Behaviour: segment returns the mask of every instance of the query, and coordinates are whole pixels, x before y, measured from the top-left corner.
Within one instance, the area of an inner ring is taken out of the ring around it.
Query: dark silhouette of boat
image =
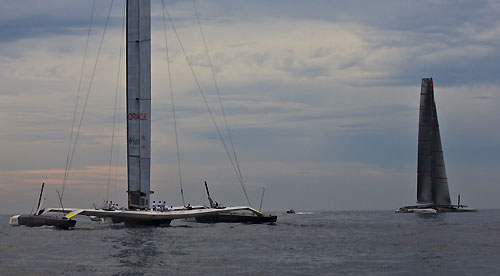
[[[401,207],[395,211],[398,213],[430,213],[453,212],[470,212],[475,210],[460,204],[460,196],[458,196],[458,204],[454,206],[451,202],[444,160],[435,101],[434,98],[434,90],[432,78],[423,78],[421,83],[420,102],[419,121],[418,144],[417,190],[417,205]]]
[[[44,209],[40,209],[41,207],[42,197],[44,189],[44,183],[42,183],[41,189],[38,202],[37,207],[34,214],[26,215],[16,215],[12,216],[9,220],[9,224],[14,226],[18,226],[22,225],[30,227],[53,226],[58,228],[65,229],[73,228],[77,222],[67,217],[60,217],[44,215]]]
[[[11,217],[8,223],[15,226],[22,225],[30,227],[53,226],[62,229],[69,229],[74,227],[76,223],[76,220],[68,219],[64,217],[47,216],[41,215],[16,215]]]
[[[252,224],[271,223],[275,223],[277,220],[277,216],[273,215],[259,214],[254,212],[250,213],[236,212],[220,212],[213,215],[209,215],[201,216],[196,217],[196,222],[203,223],[243,223]]]

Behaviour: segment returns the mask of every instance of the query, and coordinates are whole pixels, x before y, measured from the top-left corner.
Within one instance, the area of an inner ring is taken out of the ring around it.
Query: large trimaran
[[[151,5],[150,0],[127,0],[127,21],[126,64],[127,71],[126,75],[127,105],[127,150],[128,194],[128,210],[91,209],[73,208],[47,208],[45,212],[61,212],[66,214],[64,218],[68,219],[76,215],[92,216],[111,219],[115,223],[122,223],[136,225],[168,225],[173,219],[194,218],[202,216],[211,216],[219,214],[226,214],[232,211],[249,211],[258,216],[264,216],[260,211],[248,206],[226,207],[222,209],[207,208],[199,209],[184,209],[166,212],[154,211],[150,209],[150,183],[151,129]]]
[[[460,197],[459,195],[457,205],[453,205],[450,198],[444,160],[435,101],[434,98],[434,90],[432,78],[423,78],[421,84],[419,120],[418,145],[417,184],[417,205],[400,207],[395,211],[398,213],[428,213],[451,212],[465,212],[476,211],[460,204]]]

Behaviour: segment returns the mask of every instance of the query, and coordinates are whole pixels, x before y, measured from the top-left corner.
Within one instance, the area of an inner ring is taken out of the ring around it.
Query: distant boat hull
[[[221,214],[208,215],[196,217],[196,222],[201,223],[243,223],[252,224],[271,223],[275,223],[277,220],[277,216],[273,215],[263,215],[259,216],[252,214],[243,214],[223,213],[219,213]]]
[[[47,216],[31,215],[17,215],[10,218],[9,223],[10,224],[15,226],[22,225],[30,227],[52,226],[63,229],[67,229],[75,227],[76,221],[70,219]]]
[[[468,208],[464,206],[455,206],[451,205],[447,206],[443,205],[427,205],[421,206],[415,205],[417,206],[409,206],[401,207],[395,211],[397,212],[395,213],[429,213],[427,214],[434,213],[456,212],[474,212],[477,210],[469,208]]]

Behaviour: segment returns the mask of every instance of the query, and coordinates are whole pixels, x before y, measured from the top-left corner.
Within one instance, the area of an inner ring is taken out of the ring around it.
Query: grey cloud
[[[0,13],[0,43],[4,43],[11,42],[25,38],[43,37],[54,35],[86,35],[88,31],[89,21],[92,8],[92,1],[86,1],[81,2],[58,0],[44,1],[29,0],[25,1],[10,1],[8,4],[4,4]],[[96,28],[102,31],[107,12],[109,7],[110,1],[96,1],[93,26],[93,31],[97,32]],[[110,26],[121,26],[121,20],[123,13],[123,6],[120,1],[115,1],[111,16],[113,17],[110,21]]]
[[[476,96],[472,98],[475,98],[473,99],[484,100],[497,100],[497,98],[488,96]]]

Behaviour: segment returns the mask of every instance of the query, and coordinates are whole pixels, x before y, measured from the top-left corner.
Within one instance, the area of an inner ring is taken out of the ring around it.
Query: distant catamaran
[[[475,211],[466,207],[468,206],[460,205],[460,195],[457,205],[452,205],[449,192],[441,140],[434,96],[434,91],[432,78],[423,78],[421,84],[420,103],[419,122],[418,145],[417,184],[417,205],[413,206],[406,206],[399,208],[396,212],[404,213],[417,212],[425,213],[448,212],[460,212]]]

